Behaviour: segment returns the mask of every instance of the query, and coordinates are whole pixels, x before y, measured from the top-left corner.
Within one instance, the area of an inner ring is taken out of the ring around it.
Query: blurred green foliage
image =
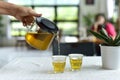
[[[73,22],[62,22],[58,23],[58,25],[60,29],[61,31],[62,29],[62,34],[65,35],[78,35],[78,30],[77,23]]]
[[[83,22],[85,26],[89,29],[92,25],[94,21],[94,16],[96,15],[92,14],[88,13],[88,14],[83,16]]]
[[[76,7],[59,7],[58,10],[58,15],[57,20],[77,20],[78,18],[78,17],[77,15],[78,11]]]
[[[4,35],[3,26],[4,28],[3,22],[2,24],[2,19],[3,19],[1,15],[0,18],[0,37],[3,37]]]

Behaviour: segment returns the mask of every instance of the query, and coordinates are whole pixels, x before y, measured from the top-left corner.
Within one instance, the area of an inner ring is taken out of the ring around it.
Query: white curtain
[[[115,0],[100,0],[98,10],[99,8],[99,13],[105,13],[106,17],[109,19],[113,17],[115,5]]]
[[[112,18],[114,14],[115,2],[115,0],[105,0],[106,2],[107,13],[107,17],[110,18]]]

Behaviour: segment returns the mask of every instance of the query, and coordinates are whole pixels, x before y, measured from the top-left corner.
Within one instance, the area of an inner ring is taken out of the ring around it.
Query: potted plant
[[[91,33],[96,37],[102,40],[103,40],[103,44],[100,45],[101,49],[102,63],[102,67],[106,69],[120,69],[120,30],[118,33],[116,37],[114,38],[116,39],[112,39],[112,37],[108,36],[106,31],[103,27],[99,32],[95,32],[91,30],[90,29],[90,33]]]

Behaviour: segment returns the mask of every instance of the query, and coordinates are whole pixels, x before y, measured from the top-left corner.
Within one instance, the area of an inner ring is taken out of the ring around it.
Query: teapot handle
[[[35,22],[33,22],[33,24],[29,26],[24,26],[27,28],[27,32],[32,31],[32,29],[35,24]]]

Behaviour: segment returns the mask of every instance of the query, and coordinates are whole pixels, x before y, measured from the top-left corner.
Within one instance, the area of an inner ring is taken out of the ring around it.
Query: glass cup
[[[52,62],[54,70],[54,73],[63,73],[65,68],[66,62],[66,56],[58,55],[56,56],[52,56],[52,60],[54,60]]]
[[[71,68],[72,71],[76,71],[80,70],[82,65],[82,61],[83,55],[81,54],[69,54],[69,56]]]

